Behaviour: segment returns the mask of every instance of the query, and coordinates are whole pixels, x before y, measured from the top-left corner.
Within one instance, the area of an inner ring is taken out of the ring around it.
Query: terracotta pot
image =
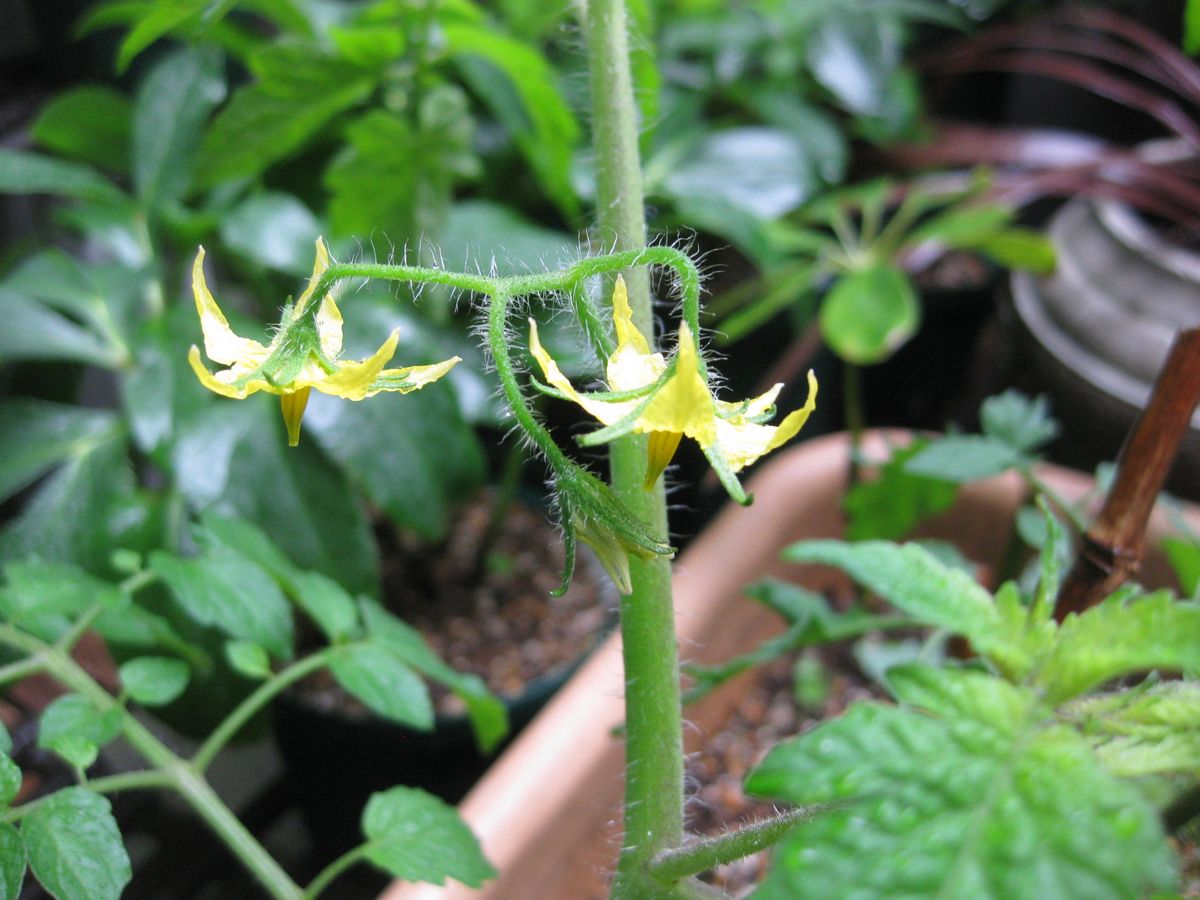
[[[623,719],[621,647],[618,634],[609,640],[555,697],[466,797],[459,808],[501,874],[478,892],[451,881],[447,886],[396,883],[383,895],[386,900],[454,900],[528,897],[585,900],[604,895],[604,873],[612,868],[618,851],[623,752],[612,731]],[[728,506],[677,562],[674,583],[677,629],[683,657],[709,664],[750,649],[782,628],[782,622],[763,607],[742,597],[742,587],[767,575],[790,578],[819,591],[845,584],[843,575],[823,567],[783,564],[777,559],[781,548],[799,539],[840,536],[843,529],[840,500],[845,484],[848,441],[842,434],[813,439],[772,459],[749,482],[756,499],[751,507]],[[989,564],[998,561],[1009,535],[1012,516],[1025,491],[1016,476],[998,478],[966,488],[954,509],[923,527],[923,535],[953,541],[971,558]],[[736,699],[742,679],[735,679],[687,710],[686,745],[694,749],[723,721]],[[1065,499],[1078,498],[1088,490],[1092,480],[1079,473],[1047,465],[1041,473]],[[1170,571],[1160,556],[1150,555],[1141,573],[1145,584],[1170,583]],[[906,432],[875,432],[866,444],[872,458],[884,457],[886,442],[905,443]],[[1156,515],[1151,534],[1162,534],[1167,523]],[[1200,511],[1192,519],[1200,526]]]

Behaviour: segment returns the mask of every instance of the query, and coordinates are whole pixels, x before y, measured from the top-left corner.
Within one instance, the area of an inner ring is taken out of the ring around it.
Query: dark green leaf
[[[293,635],[290,608],[276,583],[262,568],[236,552],[223,547],[217,547],[195,559],[184,559],[158,551],[150,557],[150,567],[166,581],[178,602],[194,620],[203,625],[218,627],[231,637],[257,642],[279,659],[289,659],[292,654]]]
[[[207,510],[201,514],[200,538],[206,546],[221,545],[253,561],[266,570],[277,580],[286,586],[301,572],[258,527],[243,519],[223,516],[212,510]]]
[[[0,897],[4,900],[18,900],[24,880],[27,863],[25,844],[20,833],[9,823],[0,823]]]
[[[44,800],[22,820],[21,831],[28,852],[30,868],[39,881],[59,900],[117,900],[131,878],[131,866],[108,800],[82,787],[70,787],[59,791]]]
[[[318,572],[306,572],[295,575],[290,586],[297,604],[311,617],[330,641],[337,641],[351,636],[358,625],[358,610],[351,596],[334,580]]]
[[[1025,463],[1029,458],[1010,444],[995,438],[979,435],[948,435],[933,440],[905,463],[904,471],[911,475],[942,479],[944,481],[960,484],[990,477]]]
[[[58,698],[45,709],[39,721],[38,745],[53,751],[77,768],[84,769],[95,763],[100,748],[114,739],[120,732],[123,714],[117,707],[102,711],[86,698],[78,694],[67,694]]]
[[[469,200],[453,205],[440,234],[439,243],[443,258],[486,272],[494,271],[499,276],[527,274],[531,271],[553,270],[577,260],[579,254],[577,241],[571,235],[530,222],[510,207],[479,200]]]
[[[1169,592],[1162,591],[1129,600],[1117,594],[1081,614],[1068,616],[1062,623],[1052,651],[1035,673],[1036,683],[1042,685],[1048,699],[1055,702],[1069,699],[1113,678],[1160,668],[1195,674],[1200,673],[1200,604],[1175,601]]]
[[[456,810],[438,798],[416,788],[397,787],[372,795],[363,813],[363,830],[367,838],[364,854],[368,860],[400,879],[441,884],[449,877],[472,887],[478,887],[486,880],[495,876],[496,872],[483,856],[477,839],[460,819]]]
[[[190,672],[186,663],[175,658],[142,656],[133,659],[119,666],[120,684],[133,700],[145,706],[163,706],[176,699],[185,689],[190,678]]]
[[[957,485],[936,475],[931,476],[915,474],[907,470],[907,463],[928,445],[928,441],[920,438],[907,447],[895,449],[890,459],[880,467],[879,477],[861,481],[847,492],[843,506],[849,518],[846,535],[849,540],[895,540],[904,537],[919,523],[946,510],[952,505],[957,494]]]
[[[432,650],[417,630],[389,613],[376,603],[368,601],[363,603],[363,612],[368,632],[374,642],[384,646],[391,652],[426,676],[447,686],[463,701],[472,724],[477,743],[483,752],[488,753],[507,735],[509,728],[506,706],[488,690],[484,682],[477,675],[459,672],[448,665]]]
[[[32,299],[5,288],[0,288],[0,312],[5,322],[5,328],[0,334],[0,362],[24,360],[59,360],[88,363],[107,368],[116,368],[125,361],[124,349],[113,345],[84,326]]]
[[[494,28],[479,27],[463,23],[446,25],[444,32],[448,54],[459,62],[462,73],[516,142],[534,170],[551,200],[571,219],[577,214],[578,203],[569,175],[571,155],[579,139],[580,130],[559,89],[557,75],[547,60],[535,47],[498,33]],[[463,64],[463,57],[486,61],[485,67]],[[509,102],[511,89],[519,99],[519,105]]]
[[[24,559],[6,564],[4,570],[6,585],[0,593],[0,612],[5,620],[23,629],[46,639],[54,639],[62,633],[73,619],[94,605],[99,604],[111,609],[120,606],[124,598],[116,587],[92,576],[73,565],[33,559]]]
[[[330,668],[338,683],[372,710],[384,717],[421,730],[430,730],[433,725],[433,709],[426,686],[416,673],[383,645],[378,643],[358,643],[339,647],[332,659]]]
[[[225,86],[221,71],[221,59],[217,53],[186,47],[175,52],[156,65],[143,82],[136,101],[133,131],[133,176],[138,195],[147,210],[180,200],[188,191],[200,138],[209,115],[225,95]]]
[[[1175,865],[1155,810],[1136,790],[1105,773],[1082,738],[1064,728],[1044,725],[1029,717],[1031,694],[1005,686],[999,695],[973,675],[928,670],[918,694],[931,705],[961,710],[949,718],[870,704],[855,705],[843,716],[773,750],[748,779],[748,790],[799,804],[841,801],[845,804],[800,824],[776,850],[770,878],[756,895],[764,898],[873,896],[978,898],[982,900],[1041,900],[1049,892],[1060,897],[1133,898],[1174,885]],[[942,674],[960,683],[949,691],[932,685]]]
[[[1041,447],[1057,436],[1059,429],[1057,422],[1050,416],[1048,398],[1040,396],[1031,400],[1013,389],[985,400],[980,409],[981,427],[986,435],[1005,442],[1018,451],[1031,452]]]
[[[6,499],[30,484],[55,464],[83,454],[98,440],[115,429],[117,420],[110,412],[36,400],[13,398],[0,405],[0,499]]]
[[[269,655],[266,650],[258,644],[248,641],[230,641],[225,644],[226,657],[233,669],[241,674],[251,678],[264,679],[270,676],[272,672]]]
[[[249,197],[222,218],[220,229],[221,237],[226,246],[261,265],[291,274],[307,276],[311,272],[314,242],[321,232],[321,225],[311,211],[299,200],[292,195],[279,192],[266,192]]]
[[[823,300],[820,312],[821,331],[827,344],[840,358],[855,364],[864,365],[882,362],[915,334],[920,324],[921,312],[920,302],[910,281],[900,270],[887,265],[877,265],[853,271],[839,278]]]
[[[87,165],[60,160],[34,153],[0,148],[0,193],[19,194],[55,194],[79,199],[119,203],[125,196],[114,184]]]
[[[7,727],[0,720],[0,753],[7,755],[11,755],[13,748],[13,744],[11,736]]]
[[[6,752],[0,753],[0,808],[7,808],[16,797],[20,789],[22,781],[22,774],[19,767]]]
[[[862,115],[882,115],[886,110],[890,83],[901,60],[900,32],[896,27],[882,18],[847,11],[826,16],[807,41],[807,63],[821,85],[833,94],[846,110]]]
[[[130,168],[131,103],[125,96],[112,88],[96,85],[87,85],[62,92],[44,107],[30,130],[35,143],[58,154],[122,174],[128,173]]]
[[[358,66],[333,58],[312,46],[271,46],[252,60],[263,82],[239,89],[214,121],[201,146],[199,182],[209,188],[225,180],[256,176],[266,170],[271,164],[292,154],[322,129],[335,116],[366,98],[374,85],[372,76]]]

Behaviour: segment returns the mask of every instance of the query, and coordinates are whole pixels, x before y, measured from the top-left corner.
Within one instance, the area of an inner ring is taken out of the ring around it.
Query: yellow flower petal
[[[343,319],[331,293],[324,298],[315,317],[315,321],[321,350],[328,360],[333,361],[341,353],[343,338]]]
[[[360,362],[345,362],[340,364],[335,372],[320,380],[313,380],[312,386],[325,393],[353,400],[361,400],[372,394],[371,388],[386,364],[393,356],[397,347],[400,328],[393,330],[389,337],[372,356]]]
[[[716,412],[715,401],[699,368],[700,362],[694,339],[687,324],[682,322],[679,332],[679,340],[674,373],[654,395],[637,420],[635,429],[640,432],[660,431],[681,433],[696,440],[705,449],[716,439]]]
[[[403,394],[417,390],[440,379],[461,361],[461,357],[456,356],[434,364],[382,370],[366,396],[370,397],[384,391],[395,391]]]
[[[311,390],[308,386],[295,391],[280,394],[281,408],[288,435],[288,444],[292,447],[298,446],[300,435],[302,418],[307,405]]]
[[[548,383],[562,392],[596,418],[606,424],[612,424],[619,421],[630,413],[643,401],[639,399],[619,401],[609,401],[590,398],[576,391],[540,342],[536,320],[530,319],[530,351],[539,364]]]
[[[643,486],[645,490],[651,490],[664,470],[671,461],[683,436],[680,432],[652,431],[649,436],[647,451],[647,470]]]
[[[207,286],[203,270],[204,250],[201,246],[193,265],[193,292],[204,338],[205,353],[214,362],[229,365],[239,361],[265,358],[267,351],[259,342],[238,336],[233,332]]]
[[[650,349],[647,340],[634,324],[632,320],[632,311],[629,303],[627,288],[622,276],[618,275],[614,287],[612,298],[613,319],[617,342],[617,352],[627,345],[639,353],[645,355],[650,355]]]
[[[784,444],[797,434],[815,409],[818,390],[818,384],[814,371],[810,370],[807,375],[808,393],[804,406],[790,413],[780,424],[764,452],[769,452]]]
[[[203,386],[220,395],[235,399],[243,399],[258,388],[243,387],[238,388],[219,380],[206,368],[201,360],[199,348],[194,345],[190,349],[188,358],[191,366]]]
[[[716,423],[716,448],[728,464],[731,471],[736,472],[785,443],[797,434],[815,408],[817,392],[817,381],[811,370],[808,375],[809,392],[804,406],[788,415],[778,426],[764,425],[746,421],[745,417],[737,417],[731,420],[718,419]]]
[[[316,241],[316,253],[313,272],[306,288],[294,304],[296,313],[303,312],[311,300],[315,289],[321,276],[330,265],[330,255],[322,237],[318,237]]]

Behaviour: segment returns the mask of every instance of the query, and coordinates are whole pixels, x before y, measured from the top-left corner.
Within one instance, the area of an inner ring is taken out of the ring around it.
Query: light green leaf
[[[259,566],[236,552],[223,547],[215,547],[196,559],[183,559],[160,551],[150,556],[150,568],[162,577],[183,609],[199,624],[218,627],[229,636],[259,643],[279,659],[289,659],[292,655],[293,634],[290,608],[275,581]]]
[[[147,210],[180,200],[188,191],[201,134],[210,113],[225,97],[225,89],[219,53],[184,47],[157,64],[144,80],[137,96],[133,128],[133,176],[138,195]]]
[[[861,481],[849,490],[843,504],[848,517],[846,537],[855,541],[868,539],[897,540],[907,535],[918,523],[949,508],[957,495],[957,486],[936,474],[921,475],[908,471],[907,463],[929,445],[926,439],[917,439],[911,446],[894,449],[889,460],[880,467],[879,478]]]
[[[210,0],[172,0],[172,2],[161,2],[150,5],[133,23],[121,44],[117,55],[116,66],[118,72],[124,72],[134,58],[158,39],[197,16],[209,5]]]
[[[854,364],[865,365],[881,362],[890,356],[916,333],[921,319],[920,303],[912,284],[901,271],[888,265],[876,265],[853,271],[839,278],[823,300],[819,318],[822,334],[827,344],[839,357]]]
[[[248,641],[230,641],[225,644],[226,657],[233,669],[241,674],[251,678],[264,679],[270,676],[272,672],[269,655],[265,649],[258,644]]]
[[[22,774],[20,768],[6,752],[0,753],[0,808],[7,808],[17,796],[22,783]]]
[[[5,621],[48,640],[56,639],[76,617],[97,603],[113,609],[122,603],[123,597],[117,588],[86,573],[74,565],[33,559],[24,559],[7,563],[4,568],[6,584],[0,595],[0,613]]]
[[[993,476],[1026,462],[1028,458],[1010,444],[994,438],[981,435],[948,435],[932,440],[904,464],[904,471],[909,474],[961,484]]]
[[[414,671],[381,643],[357,643],[339,647],[332,660],[330,669],[341,686],[381,716],[421,730],[430,730],[433,725],[433,710],[426,686]]]
[[[1029,271],[1039,275],[1048,276],[1055,271],[1057,264],[1057,255],[1055,246],[1048,236],[1039,232],[1024,229],[1010,228],[981,242],[978,249],[995,262],[1009,269]]]
[[[121,665],[119,671],[121,685],[133,700],[145,706],[160,706],[168,704],[183,693],[190,678],[190,671],[186,663],[176,658],[143,656],[135,658]]]
[[[1062,712],[1093,744],[1102,763],[1113,773],[1123,777],[1135,777],[1153,774],[1192,773],[1200,770],[1200,684],[1190,681],[1170,681],[1158,684],[1143,683],[1127,690],[1084,697],[1067,705]]]
[[[1013,218],[1015,212],[1011,206],[989,203],[985,204],[951,206],[932,216],[917,227],[909,235],[906,242],[914,245],[934,240],[944,246],[952,248],[973,248],[1003,230]]]
[[[570,180],[571,155],[580,137],[580,129],[559,89],[557,74],[547,60],[535,47],[499,33],[496,29],[455,22],[444,27],[447,54],[457,62],[464,76],[513,138],[531,165],[549,197],[570,220],[578,214],[578,201]],[[485,61],[486,66],[470,65],[472,59]],[[519,103],[511,102],[513,91]]]
[[[24,880],[27,863],[25,844],[20,832],[9,823],[0,823],[0,900],[18,900]]]
[[[99,749],[114,739],[120,732],[123,712],[115,707],[103,712],[86,698],[78,694],[66,694],[51,703],[43,712],[39,722],[38,745],[55,752],[73,766],[84,769],[92,765],[98,757]]]
[[[265,534],[260,528],[242,518],[226,517],[211,509],[202,512],[200,538],[205,546],[221,545],[251,560],[263,568],[284,585],[288,584],[301,572]]]
[[[1052,652],[1035,673],[1035,683],[1041,686],[1050,702],[1059,702],[1078,695],[1113,678],[1160,668],[1194,674],[1200,673],[1200,604],[1176,601],[1169,592],[1161,591],[1128,600],[1117,594],[1081,614],[1068,615],[1061,625]]]
[[[351,596],[334,580],[318,572],[304,572],[296,575],[291,581],[290,588],[297,603],[314,621],[330,641],[336,641],[351,637],[358,624],[358,610]]]
[[[771,875],[756,897],[932,896],[978,900],[1040,900],[1049,893],[1057,897],[1132,898],[1174,885],[1175,865],[1155,810],[1138,792],[1104,772],[1083,740],[1067,729],[1007,721],[999,728],[976,717],[934,718],[925,713],[861,703],[841,717],[772,750],[746,783],[752,792],[800,804],[845,802],[799,825],[776,850]]]
[[[1188,54],[1193,55],[1200,53],[1200,0],[1187,0],[1184,16],[1184,27],[1183,46]]]
[[[71,786],[48,797],[22,820],[21,831],[28,853],[30,867],[39,881],[59,900],[117,900],[131,878],[131,866],[108,800],[84,788]]]
[[[264,266],[299,276],[311,273],[314,242],[321,233],[321,226],[314,214],[297,198],[289,194],[268,191],[249,197],[223,217],[220,226],[221,240],[231,249]]]
[[[952,721],[959,718],[982,720],[1011,738],[1023,728],[1034,703],[1034,697],[1028,689],[1015,686],[984,671],[930,666],[919,662],[890,667],[886,674],[887,685],[901,702],[932,712],[942,718]]]
[[[372,641],[385,647],[396,656],[426,676],[447,686],[463,701],[472,725],[477,743],[484,754],[492,751],[509,732],[507,711],[503,702],[489,691],[485,683],[476,675],[457,671],[445,663],[426,642],[418,631],[388,612],[380,604],[364,600],[362,607],[367,629]]]
[[[882,115],[890,98],[889,85],[901,60],[900,30],[884,18],[846,11],[826,16],[807,41],[807,63],[821,85],[832,93],[844,108],[853,113],[870,116]]]
[[[131,103],[123,94],[109,87],[97,85],[87,85],[68,90],[58,95],[43,107],[31,130],[31,136],[37,144],[58,154],[122,174],[128,173],[130,168]]]
[[[367,838],[364,854],[368,860],[400,879],[441,884],[448,878],[453,878],[471,887],[478,887],[486,880],[495,876],[496,872],[483,856],[478,841],[453,808],[434,796],[415,788],[396,787],[384,792],[372,795],[363,813],[363,830]]]
[[[1016,450],[1024,452],[1033,452],[1055,438],[1059,432],[1058,423],[1050,416],[1048,399],[1044,396],[1030,399],[1016,391],[1010,390],[986,399],[980,407],[981,430],[989,437],[1006,442]]]
[[[0,499],[6,499],[33,482],[50,468],[61,462],[86,453],[95,442],[115,429],[117,420],[110,412],[23,398],[13,398],[0,405]]]
[[[1176,537],[1167,537],[1162,540],[1162,547],[1178,579],[1182,594],[1195,599],[1200,588],[1200,545],[1194,541]]]
[[[118,203],[124,198],[124,194],[111,182],[87,165],[65,161],[30,152],[0,148],[0,193],[17,194],[54,194],[78,199]]]

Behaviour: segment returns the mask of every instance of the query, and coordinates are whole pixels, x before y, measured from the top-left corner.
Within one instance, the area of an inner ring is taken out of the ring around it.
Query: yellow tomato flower
[[[703,371],[694,335],[686,322],[680,324],[676,354],[669,362],[659,352],[652,352],[647,341],[633,323],[625,283],[619,276],[613,292],[613,321],[617,344],[605,367],[609,391],[582,393],[575,389],[540,343],[536,322],[530,318],[530,349],[550,385],[562,396],[577,403],[606,426],[583,439],[587,443],[600,443],[631,432],[649,435],[645,488],[650,489],[670,462],[683,435],[696,440],[729,490],[740,500],[745,497],[732,474],[795,437],[815,408],[818,384],[812,371],[808,373],[808,395],[805,405],[786,416],[776,427],[764,423],[774,415],[774,403],[783,385],[777,384],[761,396],[737,404],[716,398]]]
[[[459,356],[431,365],[384,369],[397,348],[399,329],[395,329],[375,353],[360,362],[340,360],[343,320],[331,291],[314,307],[312,294],[331,260],[323,239],[317,238],[315,267],[306,289],[295,303],[285,308],[280,326],[268,345],[234,334],[207,286],[203,270],[204,250],[201,246],[193,266],[193,291],[203,333],[205,353],[212,361],[230,367],[212,374],[201,360],[199,348],[192,345],[188,359],[202,385],[223,396],[240,400],[261,390],[279,395],[290,446],[298,446],[301,422],[311,389],[352,400],[361,400],[383,391],[411,392],[437,380],[461,360]]]

